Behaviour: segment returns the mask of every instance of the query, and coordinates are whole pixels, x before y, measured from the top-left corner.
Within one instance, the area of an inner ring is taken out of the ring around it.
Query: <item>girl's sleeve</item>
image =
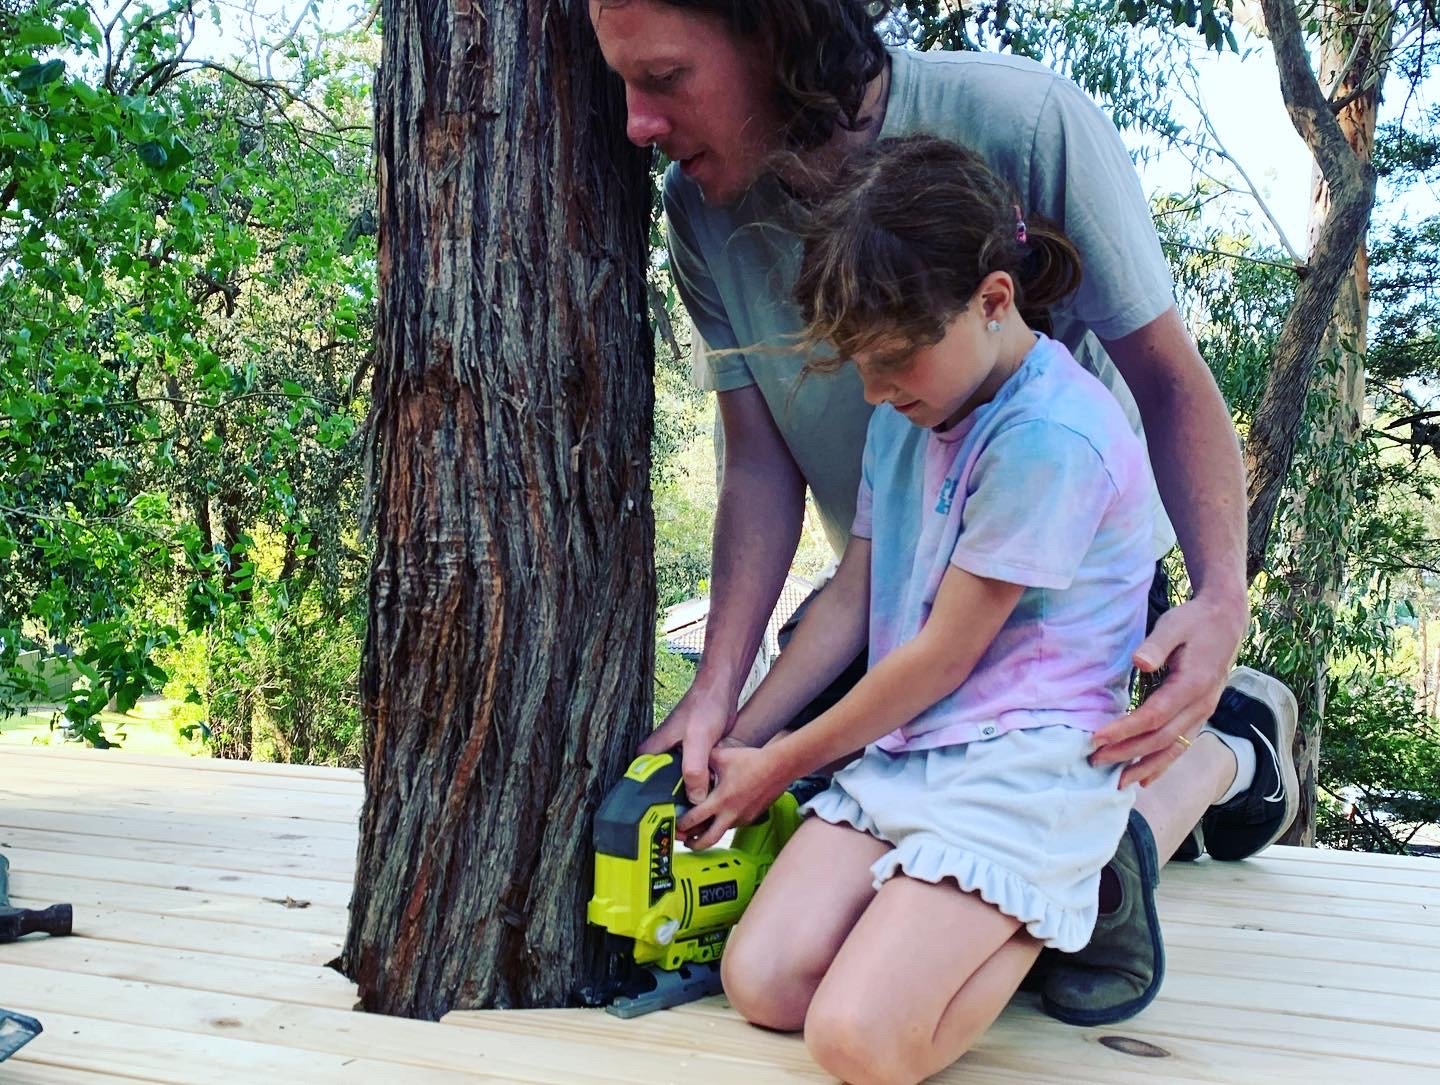
[[[996,435],[979,455],[961,511],[961,528],[949,562],[978,576],[1037,588],[1064,589],[1070,585],[1118,491],[1101,455],[1088,438],[1061,423],[1041,419],[1019,422]]]

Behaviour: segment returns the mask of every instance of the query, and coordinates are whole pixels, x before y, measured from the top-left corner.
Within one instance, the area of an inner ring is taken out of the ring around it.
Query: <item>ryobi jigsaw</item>
[[[625,978],[607,1000],[609,1013],[628,1018],[691,1001],[720,991],[719,961],[727,938],[781,848],[800,823],[799,806],[816,788],[803,780],[779,797],[762,820],[736,830],[731,845],[694,853],[675,844],[676,823],[687,809],[679,761],[669,753],[639,756],[602,803],[595,822],[595,889],[586,914],[590,923],[606,929],[614,951],[626,956]]]

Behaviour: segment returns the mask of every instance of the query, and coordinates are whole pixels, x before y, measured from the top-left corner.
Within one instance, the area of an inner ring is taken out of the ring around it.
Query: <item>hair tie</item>
[[[1025,222],[1022,216],[1021,210],[1018,204],[1012,205],[1015,211],[1016,225],[1015,240],[1020,244],[1026,244],[1028,241],[1028,234]]]

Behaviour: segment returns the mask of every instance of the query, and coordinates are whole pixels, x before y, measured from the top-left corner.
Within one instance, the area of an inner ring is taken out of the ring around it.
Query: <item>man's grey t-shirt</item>
[[[1165,312],[1173,302],[1173,286],[1135,170],[1113,125],[1076,85],[1030,60],[984,53],[933,53],[891,49],[891,86],[880,139],[923,132],[953,140],[980,154],[1020,194],[1023,212],[1039,214],[1063,228],[1082,256],[1083,286],[1052,313],[1053,334],[1114,393],[1138,433],[1142,430],[1133,399],[1096,337],[1115,339],[1138,330]],[[814,497],[831,545],[842,552],[853,520],[865,434],[870,412],[853,367],[801,379],[806,357],[791,348],[804,325],[790,295],[802,255],[799,240],[783,227],[783,197],[773,184],[760,183],[733,207],[710,206],[674,165],[665,175],[664,200],[673,275],[703,345],[697,345],[697,376],[701,387],[722,392],[756,384]],[[1155,557],[1173,546],[1174,535],[1157,495],[1152,493]]]

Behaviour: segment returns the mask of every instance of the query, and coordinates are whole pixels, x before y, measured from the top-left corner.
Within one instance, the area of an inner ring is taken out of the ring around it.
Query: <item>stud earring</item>
[[[1001,328],[1000,321],[992,319],[986,325],[986,330],[992,333],[998,332]]]

